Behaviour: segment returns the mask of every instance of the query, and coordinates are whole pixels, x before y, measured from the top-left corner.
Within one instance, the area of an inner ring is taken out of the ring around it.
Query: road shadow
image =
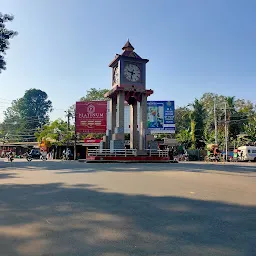
[[[0,179],[3,179],[16,178],[18,177],[16,173],[0,173]]]
[[[144,195],[134,195],[111,193],[89,185],[78,185],[70,187],[60,183],[38,185],[1,185],[0,190],[0,241],[1,255],[15,256],[36,255],[72,256],[79,255],[102,256],[165,256],[169,255],[186,256],[194,255],[199,256],[249,256],[256,255],[256,207],[250,207],[214,202],[175,197],[155,197]]]

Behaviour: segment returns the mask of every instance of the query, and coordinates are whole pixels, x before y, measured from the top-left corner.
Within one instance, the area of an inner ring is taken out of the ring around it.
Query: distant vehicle
[[[238,157],[240,161],[255,161],[256,163],[256,146],[240,146],[242,147],[238,147]]]
[[[31,159],[36,159],[47,160],[47,158],[46,154],[43,154],[39,151],[41,150],[36,149],[32,149],[26,156],[27,161],[29,161],[29,162],[33,160]]]
[[[41,154],[39,149],[32,149],[29,154],[32,158],[36,159],[40,159]]]

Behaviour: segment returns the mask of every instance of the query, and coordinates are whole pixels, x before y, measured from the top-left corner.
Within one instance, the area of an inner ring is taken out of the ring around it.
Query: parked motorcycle
[[[30,153],[26,153],[25,156],[27,161],[30,162],[35,159],[39,159],[44,161],[47,160],[47,154],[43,154],[38,150],[32,149]]]
[[[32,157],[29,153],[26,157],[26,159],[28,162],[32,161],[33,158]]]

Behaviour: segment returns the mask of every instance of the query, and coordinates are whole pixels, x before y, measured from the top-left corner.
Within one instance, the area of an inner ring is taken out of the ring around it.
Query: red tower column
[[[146,149],[146,139],[147,121],[147,97],[146,93],[144,93],[141,95],[140,110],[140,142],[139,149],[142,151]]]
[[[138,103],[136,100],[134,103],[130,105],[130,148],[133,149],[138,149],[138,140],[137,123],[138,107]]]

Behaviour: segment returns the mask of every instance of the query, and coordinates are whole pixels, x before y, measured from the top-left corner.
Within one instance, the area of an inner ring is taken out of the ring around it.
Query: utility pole
[[[215,133],[215,143],[217,146],[218,142],[218,137],[217,122],[216,107],[216,97],[214,100],[214,119]]]
[[[228,155],[227,157],[228,153],[228,136],[227,121],[227,104],[225,101],[225,153],[226,151],[225,156],[225,160],[227,161],[228,159]]]

